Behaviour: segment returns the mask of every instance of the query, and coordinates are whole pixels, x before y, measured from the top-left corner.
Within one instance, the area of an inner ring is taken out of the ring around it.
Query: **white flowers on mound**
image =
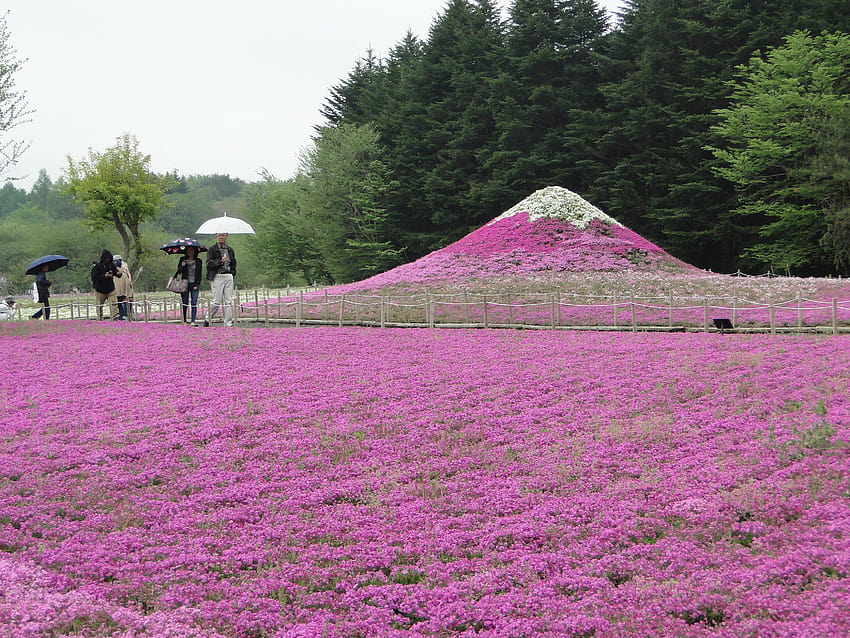
[[[572,191],[561,187],[551,186],[537,191],[488,223],[492,223],[512,216],[522,212],[527,212],[532,222],[542,218],[556,218],[565,220],[577,228],[584,229],[595,219],[607,224],[623,225]]]

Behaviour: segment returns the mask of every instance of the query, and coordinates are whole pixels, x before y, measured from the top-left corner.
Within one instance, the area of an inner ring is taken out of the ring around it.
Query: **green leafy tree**
[[[387,194],[388,225],[387,238],[397,246],[405,246],[408,257],[415,258],[460,236],[483,220],[489,219],[494,206],[487,160],[496,140],[490,82],[503,69],[502,33],[497,11],[492,0],[451,0],[432,26],[427,43],[421,44],[410,33],[391,51],[386,61],[377,60],[370,52],[343,84],[335,88],[322,113],[331,123],[370,125],[378,131],[384,151],[383,162],[399,186]]]
[[[245,192],[246,184],[242,180],[224,175],[195,175],[187,177],[179,176],[175,173],[167,175],[177,186],[168,190],[166,194],[167,205],[158,216],[158,223],[166,232],[176,236],[193,236],[197,228],[206,220],[212,217],[220,216],[223,212],[230,212],[243,209],[245,201]]]
[[[118,240],[114,230],[107,229],[102,233],[94,233],[84,228],[79,219],[59,220],[49,218],[43,210],[32,204],[25,204],[15,213],[0,222],[0,248],[4,256],[0,266],[0,278],[9,282],[8,293],[23,294],[33,282],[33,277],[25,275],[26,266],[36,257],[47,254],[62,254],[70,259],[68,267],[61,269],[50,277],[56,282],[52,290],[56,293],[66,292],[72,289],[89,290],[90,286],[88,266],[99,253],[103,242],[113,242]]]
[[[384,154],[373,126],[343,124],[337,127],[323,127],[312,148],[306,152],[302,160],[300,184],[304,186],[298,201],[301,212],[310,220],[311,234],[309,239],[314,250],[320,254],[327,272],[334,281],[351,281],[378,273],[401,262],[400,251],[388,238],[386,201],[391,190],[397,186],[381,158]]]
[[[146,248],[142,240],[142,224],[146,221],[155,219],[165,203],[165,193],[175,185],[173,179],[152,173],[149,168],[151,156],[140,153],[138,140],[130,134],[125,134],[117,139],[116,145],[101,153],[90,150],[88,158],[76,161],[68,156],[67,181],[64,187],[65,192],[84,204],[85,224],[94,231],[100,231],[108,227],[115,228],[121,239],[123,252],[133,273],[137,272],[146,252]]]
[[[15,78],[25,62],[17,57],[17,52],[11,43],[7,22],[8,10],[0,19],[0,175],[4,174],[17,163],[21,156],[29,147],[29,142],[10,137],[12,130],[16,127],[29,121],[29,116],[34,112],[29,106],[25,91],[16,90]]]
[[[198,190],[202,188],[212,188],[215,194],[213,199],[222,200],[240,196],[245,185],[245,182],[238,178],[233,178],[225,174],[213,174],[209,175],[199,175],[190,177],[186,181],[186,190]]]
[[[27,202],[28,198],[26,191],[17,187],[11,182],[6,182],[0,190],[0,220],[12,213],[20,206]]]
[[[30,191],[28,201],[32,204],[45,211],[51,220],[77,219],[83,216],[82,206],[62,191],[62,184],[54,184],[45,170],[43,168]]]
[[[299,203],[300,195],[307,186],[300,183],[304,177],[281,181],[266,173],[262,182],[254,186],[248,199],[248,212],[256,222],[257,235],[251,249],[266,272],[278,282],[314,283],[331,281],[332,277],[325,266],[322,256],[314,242],[314,230],[309,218],[302,212]]]
[[[765,264],[805,274],[823,274],[832,264],[846,268],[848,261],[847,245],[848,167],[847,125],[850,121],[850,35],[829,33],[813,36],[806,32],[797,32],[787,37],[783,46],[772,49],[764,56],[753,56],[748,65],[740,67],[740,79],[732,84],[731,106],[717,111],[722,121],[713,129],[727,142],[723,147],[710,149],[720,161],[717,173],[738,187],[740,204],[735,211],[742,223],[757,227],[761,241],[746,251],[747,256]]]
[[[158,221],[161,228],[175,237],[184,237],[193,236],[196,229],[206,220],[220,215],[216,207],[216,201],[212,196],[212,191],[204,189],[187,189],[187,193],[171,193],[166,196],[168,204],[159,216]]]

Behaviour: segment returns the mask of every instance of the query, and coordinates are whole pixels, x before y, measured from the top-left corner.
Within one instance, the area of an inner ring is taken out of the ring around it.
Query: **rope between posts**
[[[786,322],[789,314],[798,313],[797,328],[802,328],[804,323],[825,327],[829,322],[823,314],[832,312],[832,329],[837,330],[839,318],[838,313],[842,313],[842,330],[846,331],[850,299],[824,301],[801,296],[771,304],[735,298],[735,305],[728,305],[729,297],[628,297],[611,300],[611,295],[588,295],[550,292],[519,294],[506,300],[504,294],[465,293],[462,300],[456,294],[412,295],[396,296],[392,298],[368,295],[349,295],[302,298],[265,297],[261,302],[256,294],[251,302],[239,303],[237,294],[235,309],[239,318],[260,320],[264,307],[268,324],[270,308],[296,308],[294,321],[325,321],[342,324],[351,322],[351,318],[346,319],[346,310],[367,308],[374,312],[380,307],[387,310],[426,309],[424,322],[434,325],[438,306],[442,323],[480,325],[480,321],[471,321],[468,310],[463,320],[464,309],[484,309],[484,324],[486,328],[488,308],[500,316],[505,309],[514,310],[551,307],[550,320],[540,324],[535,318],[525,325],[533,326],[570,327],[561,320],[561,310],[568,309],[608,312],[614,309],[614,324],[608,324],[610,317],[599,324],[625,328],[629,326],[646,325],[646,314],[641,314],[641,321],[636,321],[635,312],[668,312],[672,328],[674,313],[706,312],[710,309],[712,313],[730,312],[742,322],[751,323],[747,313],[771,312],[771,330],[778,314]],[[169,321],[180,318],[181,310],[192,306],[172,297],[136,299],[126,301],[136,321]],[[94,319],[103,314],[108,319],[115,306],[123,302],[107,301],[99,306],[93,298],[83,302],[73,301],[50,305],[52,312],[67,314],[69,307],[73,319]],[[317,319],[317,311],[332,309],[339,314],[337,320]],[[419,324],[423,321],[404,316],[393,321],[394,325]],[[355,322],[370,321],[368,312],[354,315]],[[283,317],[278,309],[276,320],[293,321],[291,311]],[[675,305],[670,301],[699,300],[699,304]],[[632,313],[631,322],[617,319],[630,309]],[[605,299],[607,303],[579,303],[577,300]],[[461,316],[453,319],[444,307],[452,307],[448,312],[459,312]],[[210,300],[202,298],[197,301],[199,309]],[[491,315],[490,324],[501,325]],[[388,318],[381,310],[381,322]],[[683,325],[692,325],[687,318]],[[313,319],[304,316],[305,310]],[[656,300],[668,303],[651,303]]]

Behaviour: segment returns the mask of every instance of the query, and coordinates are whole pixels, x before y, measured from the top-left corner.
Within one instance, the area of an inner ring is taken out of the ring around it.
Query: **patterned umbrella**
[[[206,247],[196,240],[191,238],[184,238],[180,239],[175,239],[164,244],[159,248],[169,254],[185,254],[188,247],[195,247],[198,253],[207,251]]]

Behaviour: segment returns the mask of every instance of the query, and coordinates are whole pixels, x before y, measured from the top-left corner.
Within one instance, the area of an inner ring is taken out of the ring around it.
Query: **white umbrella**
[[[223,216],[207,220],[197,229],[196,233],[201,234],[216,234],[220,233],[235,234],[256,234],[251,225],[241,219],[233,217],[229,217],[225,211]]]

